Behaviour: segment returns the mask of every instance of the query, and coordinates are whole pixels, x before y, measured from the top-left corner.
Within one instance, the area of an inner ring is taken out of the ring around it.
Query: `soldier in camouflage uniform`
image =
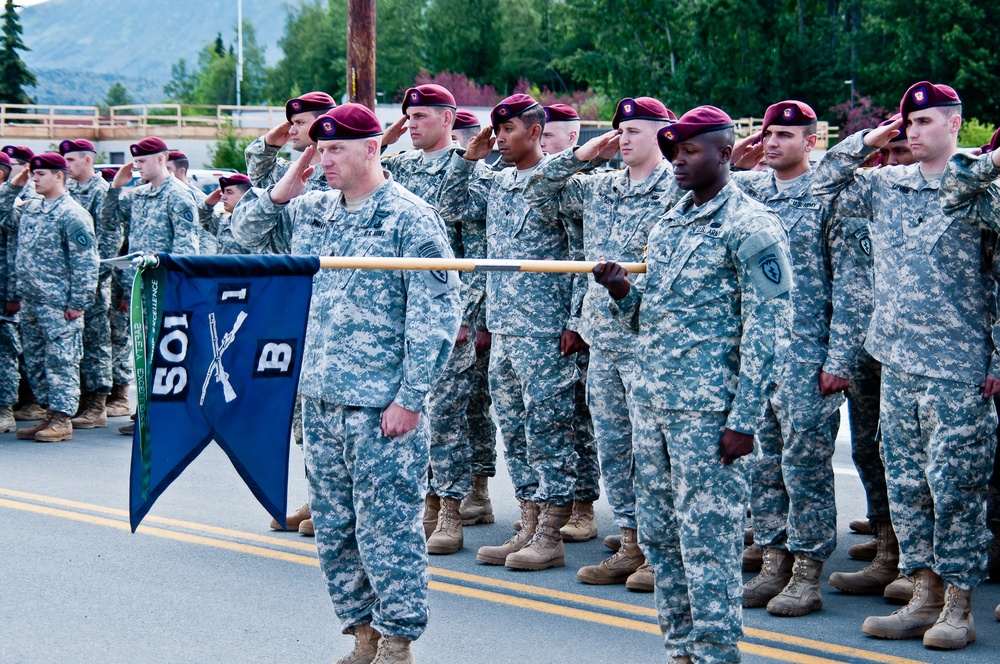
[[[996,414],[991,400],[982,398],[1000,392],[1000,382],[986,379],[992,346],[989,316],[994,284],[982,262],[992,248],[984,246],[984,228],[997,230],[996,209],[984,214],[979,204],[999,171],[988,156],[974,162],[954,155],[961,121],[961,102],[952,88],[920,81],[907,91],[901,103],[902,122],[917,164],[869,171],[854,170],[867,156],[887,143],[901,122],[856,134],[832,149],[820,164],[816,179],[834,192],[854,182],[862,205],[871,211],[871,234],[875,248],[875,307],[865,346],[882,365],[881,432],[892,522],[899,541],[901,571],[914,580],[911,603],[888,617],[872,616],[864,621],[863,632],[883,638],[922,638],[925,647],[958,649],[975,639],[971,608],[971,590],[985,579],[989,533],[986,524],[986,492],[996,445]]]
[[[211,208],[206,204],[207,193],[186,178],[189,165],[189,159],[184,153],[171,149],[168,153],[167,170],[184,185],[190,189],[200,213],[205,211],[212,212]],[[216,237],[213,233],[199,224],[197,228],[199,239],[199,254],[204,255],[213,255],[219,252]]]
[[[13,205],[0,207],[0,302],[4,308],[0,316],[0,433],[6,433],[15,430],[16,424],[12,410],[13,404],[17,401],[19,377],[18,366],[18,357],[21,353],[18,325],[19,298],[16,294],[15,264],[17,241],[16,232],[7,228],[6,219],[13,211]],[[6,183],[11,172],[11,161],[6,153],[0,151],[0,184]]]
[[[322,270],[315,277],[301,381],[307,472],[319,557],[337,615],[356,640],[355,651],[339,662],[413,662],[408,643],[421,635],[427,623],[427,559],[419,512],[427,487],[429,425],[422,413],[429,393],[444,369],[460,323],[460,282],[456,272],[406,271]],[[232,228],[237,241],[251,249],[265,247],[275,233],[291,239],[290,251],[301,255],[452,257],[443,221],[433,208],[384,174],[379,163],[381,126],[372,111],[358,104],[345,104],[318,118],[310,133],[317,143],[331,190],[305,191],[314,149],[310,146],[277,185],[235,209]]]
[[[276,184],[290,167],[290,162],[278,156],[279,151],[288,143],[293,150],[300,152],[314,144],[309,137],[309,130],[315,119],[337,105],[327,93],[315,91],[288,100],[285,105],[286,122],[271,129],[266,135],[254,140],[244,151],[248,177],[254,187],[264,188]],[[307,503],[294,512],[286,516],[286,525],[289,530],[298,530],[302,535],[312,536],[315,530]],[[318,166],[320,155],[313,153],[313,171],[307,182],[306,191],[326,191],[329,187],[322,171]],[[259,253],[288,253],[290,237],[272,235],[269,246],[259,247]],[[298,444],[302,443],[302,419],[300,399],[296,399],[296,406],[293,416],[293,437]],[[270,528],[277,531],[283,529],[276,519],[271,519]],[[278,227],[288,227],[287,222]]]
[[[761,453],[753,468],[751,509],[756,544],[763,548],[763,567],[759,575],[744,585],[743,608],[767,607],[769,614],[800,617],[823,607],[819,580],[823,565],[836,548],[837,523],[832,461],[845,391],[856,371],[857,355],[864,338],[864,324],[869,318],[871,295],[870,270],[871,242],[865,222],[831,217],[830,198],[821,199],[811,194],[813,176],[808,157],[816,139],[816,114],[806,103],[790,100],[770,105],[763,118],[761,147],[770,171],[738,173],[732,179],[743,191],[775,212],[788,234],[795,282],[791,296],[793,322],[789,350],[777,373],[777,391],[766,405],[764,425],[756,434]],[[737,163],[742,155],[740,148],[757,137],[748,137],[737,149]]]
[[[17,292],[23,303],[21,318],[24,358],[33,392],[41,403],[48,404],[48,416],[36,425],[17,432],[17,438],[45,442],[54,442],[72,439],[73,427],[69,419],[76,411],[80,394],[80,369],[84,310],[92,304],[97,285],[98,255],[92,218],[66,191],[66,161],[60,154],[46,153],[31,158],[30,171],[38,196],[13,210],[4,220],[7,229],[17,231],[16,273],[17,277]],[[0,189],[0,210],[9,207],[27,180],[27,173],[23,172]]]
[[[106,402],[112,392],[112,359],[110,313],[112,269],[102,266],[99,275],[97,290],[93,302],[85,309],[83,336],[83,357],[81,361],[81,399],[78,416],[72,419],[73,427],[77,429],[107,427]],[[93,229],[96,235],[99,259],[109,259],[117,256],[122,239],[119,229],[99,227],[102,217],[100,212],[109,184],[103,177],[94,171],[95,147],[89,140],[63,140],[58,149],[67,162],[68,176],[67,191],[91,216]]]
[[[640,261],[649,231],[660,214],[680,198],[669,162],[664,159],[655,140],[657,131],[676,117],[658,100],[640,97],[620,100],[613,121],[614,130],[593,139],[578,149],[562,151],[540,165],[531,176],[524,195],[530,206],[546,207],[555,199],[562,215],[583,220],[583,243],[586,260],[612,259],[625,262]],[[621,545],[615,554],[599,564],[581,568],[576,576],[582,583],[599,584],[626,583],[646,561],[637,544],[632,443],[631,392],[637,373],[634,355],[636,338],[613,319],[607,307],[607,290],[591,280],[584,300],[582,335],[590,346],[590,364],[587,380],[588,401],[597,437],[601,471],[616,525],[621,529]],[[587,163],[604,163],[621,149],[627,169],[620,171],[603,171],[579,175]],[[648,568],[628,586],[652,591],[652,581],[635,587]]]
[[[199,224],[216,240],[217,254],[222,255],[235,255],[249,253],[233,237],[231,229],[231,216],[235,208],[250,189],[251,185],[249,178],[241,173],[230,176],[219,177],[219,188],[206,197],[205,204],[199,210]],[[215,207],[221,200],[225,212],[221,213],[215,212]]]
[[[594,270],[596,280],[611,292],[610,310],[627,329],[637,334],[636,359],[639,368],[633,396],[636,510],[640,540],[655,574],[658,620],[671,661],[739,662],[738,641],[742,634],[740,551],[748,490],[746,458],[753,450],[753,433],[758,432],[790,321],[789,292],[792,284],[787,239],[779,220],[764,206],[743,193],[728,178],[734,133],[730,118],[718,108],[704,106],[692,110],[659,132],[661,149],[671,159],[678,187],[689,192],[650,230],[645,258],[647,272],[632,284],[618,263],[600,263]]]
[[[576,477],[576,459],[570,438],[571,423],[565,415],[571,411],[578,372],[572,356],[584,342],[574,330],[579,321],[571,321],[572,275],[489,272],[487,280],[487,326],[491,333],[490,390],[505,443],[507,462],[521,506],[521,530],[502,546],[480,548],[477,561],[531,571],[563,565],[563,541],[559,530],[569,519]],[[513,95],[492,109],[492,127],[487,127],[452,159],[452,170],[438,201],[445,217],[464,215],[463,219],[486,219],[487,255],[491,258],[530,258],[569,259],[578,249],[572,245],[575,236],[555,209],[543,212],[529,208],[522,194],[530,171],[543,159],[539,139],[544,123],[544,111],[529,95]],[[494,128],[501,157],[513,167],[498,171],[480,172],[476,164],[492,150]]]
[[[470,272],[462,276],[463,316],[456,343],[441,379],[432,392],[427,412],[431,427],[430,466],[430,489],[426,501],[424,521],[428,554],[452,554],[461,549],[464,541],[459,503],[472,489],[472,452],[467,416],[467,411],[474,377],[475,349],[475,318],[485,290],[485,273]],[[485,258],[485,226],[482,218],[466,220],[461,216],[451,216],[438,202],[453,155],[458,148],[451,140],[451,131],[457,109],[453,95],[440,85],[426,84],[405,90],[402,106],[404,116],[387,130],[382,143],[388,146],[407,130],[416,149],[383,158],[382,165],[397,182],[427,202],[441,209],[452,250],[457,257]],[[478,162],[476,169],[484,172],[485,166]]]

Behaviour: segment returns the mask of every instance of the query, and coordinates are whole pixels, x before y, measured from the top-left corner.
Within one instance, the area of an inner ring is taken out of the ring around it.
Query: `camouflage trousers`
[[[18,391],[20,376],[18,368],[18,357],[21,353],[21,347],[18,330],[17,317],[0,316],[0,406],[9,407],[18,401]]]
[[[1000,455],[994,455],[994,465],[988,489],[987,514],[988,523],[1000,524]],[[1000,396],[993,396],[995,408],[1000,412]],[[1000,426],[997,427],[996,436],[1000,442]]]
[[[986,520],[987,485],[992,473],[996,444],[997,417],[992,400],[983,400],[980,386],[908,374],[883,365],[881,403],[882,453],[886,471],[891,518],[900,546],[900,570],[908,575],[921,568],[930,568],[949,583],[963,589],[972,589],[985,579],[987,570],[987,551],[991,537]]]
[[[426,410],[431,430],[430,437],[430,488],[437,496],[463,499],[472,489],[472,450],[467,413],[475,369],[475,344],[471,339],[464,344],[453,348],[444,372],[432,391]]]
[[[784,364],[776,392],[766,405],[763,425],[756,435],[760,452],[751,467],[751,510],[755,544],[762,547],[780,548],[821,561],[827,560],[836,548],[837,532],[837,517],[832,460],[840,420],[839,407],[844,401],[844,395],[821,396],[819,389],[820,364],[792,363]]]
[[[50,410],[56,411],[73,416],[77,410],[80,393],[80,363],[82,356],[82,345],[83,317],[70,321],[65,320],[65,308],[24,301],[22,305],[20,322],[23,353],[30,385],[39,404],[47,404]]]
[[[881,435],[878,430],[880,408],[881,364],[863,350],[859,359],[858,375],[852,382],[847,392],[849,420],[853,460],[866,494],[868,520],[873,524],[890,522],[889,507],[885,473],[880,451]]]
[[[522,337],[494,334],[489,371],[490,390],[505,445],[505,456],[517,498],[562,505],[573,500],[576,480],[576,458],[571,439],[572,419],[566,416],[574,409],[574,393],[578,372],[574,359],[560,354],[558,337]]]
[[[588,402],[598,445],[601,474],[608,499],[613,511],[615,526],[636,529],[634,475],[632,442],[633,430],[630,413],[632,408],[631,394],[637,372],[633,351],[624,352],[598,349],[592,347],[590,351],[590,364],[587,379]]]
[[[132,363],[129,337],[130,323],[129,314],[118,311],[118,305],[124,297],[124,293],[116,278],[112,279],[110,311],[110,334],[112,353],[112,379],[114,385],[129,385],[132,381]]]
[[[92,305],[85,310],[83,334],[83,355],[80,366],[81,378],[81,387],[83,391],[106,395],[110,394],[112,383],[112,354],[110,317],[111,281],[111,273],[100,277],[95,299]]]
[[[719,463],[719,440],[726,425],[726,412],[669,411],[638,403],[635,410],[634,437],[636,508],[639,542],[654,572],[657,618],[669,657],[691,656],[695,662],[740,662],[737,642],[743,635],[741,553],[745,510],[749,495],[745,458],[727,466]]]
[[[428,460],[429,426],[425,416],[414,431],[390,439],[381,434],[382,409],[341,406],[303,396],[304,455],[319,559],[336,614],[346,630],[369,621],[381,634],[415,640],[423,633],[428,621],[427,591],[428,583],[426,546],[421,523]]]
[[[470,435],[472,451],[471,465],[473,474],[496,477],[496,425],[490,412],[492,402],[489,392],[489,366],[491,353],[488,349],[485,353],[478,355],[475,364],[467,414],[467,418]]]
[[[598,447],[591,415],[587,401],[587,376],[590,359],[590,350],[576,352],[575,359],[579,375],[574,391],[574,412],[571,438],[576,457],[577,477],[574,489],[574,499],[578,501],[593,502],[600,498],[600,471]]]

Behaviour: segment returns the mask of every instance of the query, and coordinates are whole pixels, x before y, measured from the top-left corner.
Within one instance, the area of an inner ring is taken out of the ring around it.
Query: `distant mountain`
[[[226,44],[236,41],[237,0],[50,0],[44,3],[24,8],[21,13],[24,41],[31,50],[22,55],[25,61],[38,78],[39,85],[29,92],[40,103],[63,104],[90,104],[102,99],[108,86],[120,79],[136,102],[162,101],[162,85],[170,78],[170,66],[182,57],[194,64],[201,48],[220,32]],[[300,5],[304,0],[243,0],[244,19],[252,23],[269,65],[281,57],[277,43],[284,30],[288,6]],[[72,83],[74,73],[79,76],[77,86]]]

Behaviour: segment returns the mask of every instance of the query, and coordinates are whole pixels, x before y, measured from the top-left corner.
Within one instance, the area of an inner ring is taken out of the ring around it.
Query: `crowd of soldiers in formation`
[[[324,272],[316,276],[294,435],[304,445],[310,502],[275,527],[314,536],[335,609],[356,647],[340,663],[413,662],[409,646],[426,628],[427,555],[452,555],[463,548],[463,528],[495,521],[487,483],[495,474],[498,427],[521,513],[510,540],[478,550],[479,563],[533,571],[564,565],[564,544],[597,537],[594,509],[602,481],[620,533],[603,539],[611,554],[576,573],[583,584],[622,584],[634,592],[653,592],[668,657],[675,662],[738,662],[743,609],[760,608],[779,616],[803,616],[822,609],[821,569],[838,544],[832,458],[844,400],[849,409],[853,457],[866,492],[869,514],[850,526],[875,538],[849,550],[866,568],[829,575],[828,586],[848,594],[881,594],[904,607],[863,621],[864,634],[887,639],[921,638],[928,648],[958,649],[976,640],[971,595],[994,565],[1000,509],[993,487],[1000,366],[990,322],[997,319],[998,139],[969,155],[957,152],[961,99],[951,87],[921,81],[904,92],[898,114],[839,143],[813,168],[817,116],[805,102],[787,99],[767,108],[761,132],[736,141],[733,122],[721,109],[703,105],[678,117],[661,102],[647,96],[620,100],[610,131],[577,146],[581,120],[569,105],[543,107],[528,95],[513,95],[496,106],[486,127],[439,85],[407,89],[400,120],[384,129],[368,109],[315,92],[287,101],[285,122],[247,146],[248,175],[225,178],[209,197],[186,181],[187,158],[153,137],[131,146],[133,161],[117,172],[95,173],[93,144],[64,140],[57,155],[8,145],[0,156],[4,314],[0,319],[0,425],[11,432],[15,419],[39,420],[16,437],[55,442],[129,412],[127,317],[134,269],[114,273],[97,262],[127,251],[596,260],[593,274]],[[385,154],[408,131],[413,150]],[[644,261],[646,274],[629,275],[621,264]],[[277,155],[286,145],[302,155],[292,163]],[[145,184],[126,192],[134,167]],[[605,166],[620,154],[624,169]],[[495,146],[502,159],[485,163]]]

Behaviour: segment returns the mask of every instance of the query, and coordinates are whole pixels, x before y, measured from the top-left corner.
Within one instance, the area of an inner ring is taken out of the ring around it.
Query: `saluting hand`
[[[209,208],[213,208],[221,199],[222,192],[221,189],[217,189],[212,192],[208,194],[205,200],[205,205]]]
[[[287,121],[269,130],[265,137],[265,143],[272,147],[282,147],[290,139],[289,132],[291,127],[291,123]]]
[[[133,162],[128,162],[120,167],[118,171],[115,175],[111,183],[111,188],[121,188],[127,185],[132,179]]]
[[[277,204],[283,204],[300,195],[305,191],[307,181],[315,170],[310,164],[316,151],[316,146],[310,145],[305,149],[300,157],[291,166],[270,192],[270,199]]]
[[[24,187],[30,179],[31,175],[30,169],[26,166],[15,177],[10,180],[10,184],[14,187]]]
[[[620,300],[627,296],[631,288],[631,284],[627,278],[627,270],[620,264],[602,259],[594,267],[593,272],[596,282],[607,289],[614,299]]]
[[[752,170],[760,161],[764,151],[761,131],[757,132],[747,137],[736,141],[732,152],[731,163],[734,167],[744,170]]]
[[[621,133],[621,130],[613,130],[604,134],[598,136],[591,139],[575,150],[574,155],[581,161],[589,161],[597,158],[608,160],[612,158],[618,153]]]
[[[486,126],[474,137],[470,140],[465,151],[464,158],[471,161],[477,161],[486,158],[492,150],[496,139],[492,136],[493,130],[491,126]]]
[[[879,148],[885,147],[891,140],[899,135],[902,127],[902,119],[898,119],[887,125],[877,127],[864,136],[864,142],[867,146]]]
[[[398,141],[401,136],[408,131],[406,124],[408,117],[404,115],[387,128],[384,130],[381,142],[381,146],[384,147],[391,145]]]

